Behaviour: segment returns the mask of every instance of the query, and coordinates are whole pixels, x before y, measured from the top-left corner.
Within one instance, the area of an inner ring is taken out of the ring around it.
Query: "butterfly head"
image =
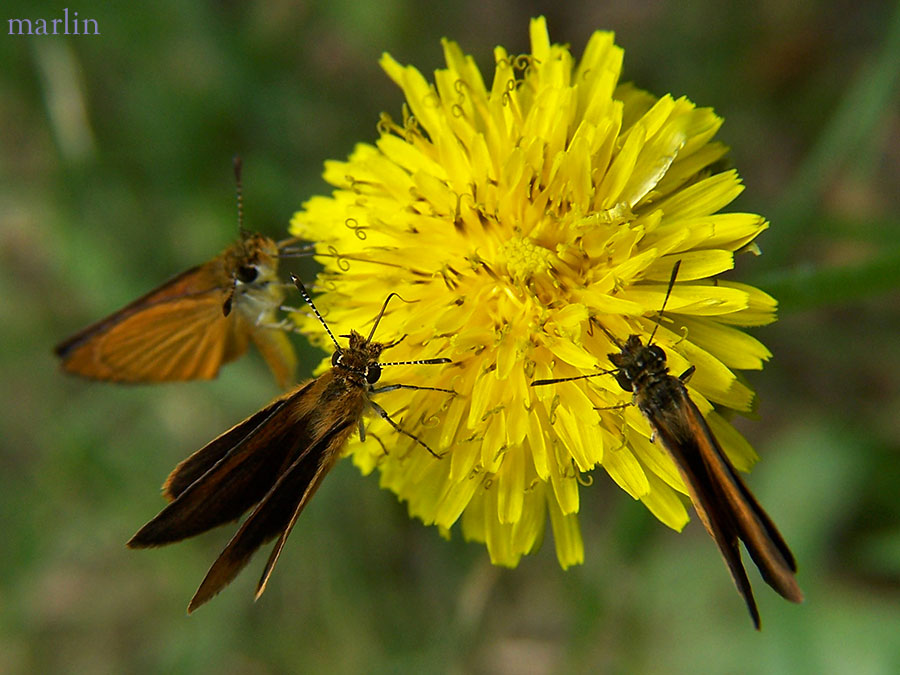
[[[667,374],[666,356],[664,350],[657,345],[653,344],[644,345],[639,335],[631,335],[625,343],[619,353],[608,354],[609,359],[618,370],[615,375],[617,383],[626,391],[633,391],[636,381],[650,374],[654,375]]]
[[[371,342],[355,331],[351,331],[348,336],[349,342],[347,347],[337,349],[332,356],[332,367],[338,370],[351,379],[358,380],[360,384],[364,382],[371,385],[377,382],[381,375],[381,367],[378,360],[384,348],[383,343]]]

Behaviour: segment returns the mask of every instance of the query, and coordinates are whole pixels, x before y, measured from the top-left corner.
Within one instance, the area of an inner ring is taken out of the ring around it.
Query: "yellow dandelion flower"
[[[654,341],[665,349],[673,373],[697,366],[689,391],[736,467],[747,470],[757,457],[721,411],[749,412],[755,395],[734,371],[760,368],[771,353],[739,328],[774,321],[775,301],[755,288],[714,278],[734,266],[734,255],[768,226],[762,216],[721,212],[743,189],[736,172],[714,169],[728,148],[712,140],[722,119],[684,98],[656,97],[619,81],[623,54],[608,31],[593,34],[578,64],[565,46],[551,44],[543,17],[530,23],[531,54],[515,57],[496,47],[494,78],[488,87],[472,60],[453,41],[442,42],[447,64],[429,84],[420,72],[385,55],[380,64],[406,96],[402,125],[383,115],[375,145],[359,144],[347,161],[327,161],[324,176],[336,188],[330,197],[312,197],[292,219],[291,233],[317,243],[322,265],[317,303],[340,332],[370,323],[390,291],[408,301],[392,303],[375,339],[407,338],[394,349],[397,360],[443,356],[454,360],[448,367],[388,367],[382,380],[455,389],[457,396],[404,389],[384,394],[380,401],[402,426],[445,455],[439,460],[379,419],[371,419],[367,441],[353,440],[347,450],[364,473],[379,469],[382,483],[407,503],[411,514],[446,531],[459,520],[465,537],[486,543],[492,562],[512,566],[540,544],[548,514],[562,567],[583,561],[583,546],[578,523],[580,475],[598,466],[670,528],[681,529],[687,521],[682,480],[670,457],[653,441],[647,421],[634,406],[609,409],[631,398],[610,375],[574,384],[530,388],[532,380],[576,375],[611,368],[606,354],[619,350],[595,323],[622,339],[633,333],[646,339],[655,326],[674,264],[681,260],[680,273]],[[317,322],[301,317],[303,331],[322,338]]]

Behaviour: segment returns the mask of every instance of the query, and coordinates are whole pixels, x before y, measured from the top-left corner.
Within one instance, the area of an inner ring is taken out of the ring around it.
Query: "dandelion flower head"
[[[541,543],[548,514],[560,565],[581,563],[584,553],[578,518],[582,474],[598,467],[668,526],[680,530],[687,521],[683,483],[673,462],[652,439],[649,425],[611,375],[533,388],[534,379],[566,377],[610,369],[608,354],[618,350],[605,331],[622,340],[635,333],[646,340],[659,322],[654,341],[665,349],[674,374],[696,365],[689,391],[735,466],[746,471],[756,454],[721,413],[751,411],[754,394],[734,371],[760,368],[771,353],[739,328],[774,321],[775,301],[754,287],[716,279],[768,224],[759,214],[719,213],[743,190],[736,171],[719,169],[728,148],[713,140],[722,119],[684,98],[657,97],[619,81],[624,54],[609,32],[594,32],[579,63],[565,46],[551,44],[543,17],[530,24],[531,53],[515,57],[497,46],[493,79],[487,85],[473,60],[453,41],[442,42],[447,67],[435,72],[432,84],[416,69],[384,55],[380,65],[407,97],[401,122],[383,114],[376,144],[358,144],[346,161],[327,161],[324,177],[335,188],[331,195],[311,198],[292,220],[291,233],[316,243],[323,270],[316,283],[317,303],[331,325],[342,333],[370,325],[389,292],[398,292],[379,326],[375,340],[405,339],[383,361],[449,357],[452,365],[386,367],[381,381],[450,388],[458,394],[398,389],[377,399],[396,421],[444,456],[440,460],[375,416],[369,421],[366,441],[352,440],[347,449],[363,472],[379,469],[381,483],[405,501],[412,515],[447,532],[459,520],[464,537],[486,543],[492,562],[512,566]],[[298,318],[302,330],[325,344],[320,325],[310,317]],[[658,317],[673,266],[682,263],[663,317]]]

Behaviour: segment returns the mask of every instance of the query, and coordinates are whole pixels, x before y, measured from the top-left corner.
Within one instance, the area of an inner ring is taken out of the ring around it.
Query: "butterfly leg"
[[[606,410],[620,410],[631,406],[634,403],[630,402],[626,402],[610,406],[594,407],[594,409],[599,411]]]
[[[415,441],[423,447],[433,456],[438,459],[442,459],[442,455],[439,455],[426,444],[413,434],[405,430],[392,420],[386,411],[379,405],[370,399],[369,404],[379,415],[383,419],[387,422],[398,432],[407,436]]]

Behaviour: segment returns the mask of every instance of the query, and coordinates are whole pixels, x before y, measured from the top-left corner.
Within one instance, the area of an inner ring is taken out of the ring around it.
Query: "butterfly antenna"
[[[402,298],[399,294],[392,292],[387,296],[381,309],[375,320],[369,335],[366,341],[370,343],[374,336],[376,329],[386,310],[388,304],[392,297],[397,297],[404,302],[410,302]]]
[[[290,238],[277,242],[278,251],[279,258],[296,258],[316,255],[315,244],[311,243],[301,244],[301,240],[297,237],[290,237]]]
[[[291,273],[291,279],[305,301],[310,307],[319,321],[323,326],[338,350],[342,350],[329,327],[321,315],[313,301],[309,293],[298,277]]]
[[[233,168],[235,179],[236,198],[237,206],[239,231],[243,234],[245,231],[243,225],[243,204],[242,181],[242,159],[239,154],[235,154],[233,158]]]
[[[395,362],[379,362],[379,366],[383,367],[403,365],[430,365],[452,363],[451,359],[444,357],[439,357],[438,358],[434,358]]]
[[[670,296],[675,283],[678,272],[681,264],[681,260],[678,260],[674,265],[667,289],[662,306],[659,311],[654,328],[647,343],[648,345],[652,343],[654,337],[661,322],[662,315]]]
[[[240,156],[236,154],[233,158],[233,168],[236,185],[236,195],[239,231],[243,237],[245,233],[243,226],[243,208],[242,185],[241,172],[242,174],[242,160]],[[237,283],[237,275],[235,274],[232,279],[231,287],[223,304],[223,315],[228,316],[231,311]]]
[[[623,347],[623,343],[604,326],[593,318],[592,317],[592,322],[598,326],[605,334],[616,347],[621,350]]]

